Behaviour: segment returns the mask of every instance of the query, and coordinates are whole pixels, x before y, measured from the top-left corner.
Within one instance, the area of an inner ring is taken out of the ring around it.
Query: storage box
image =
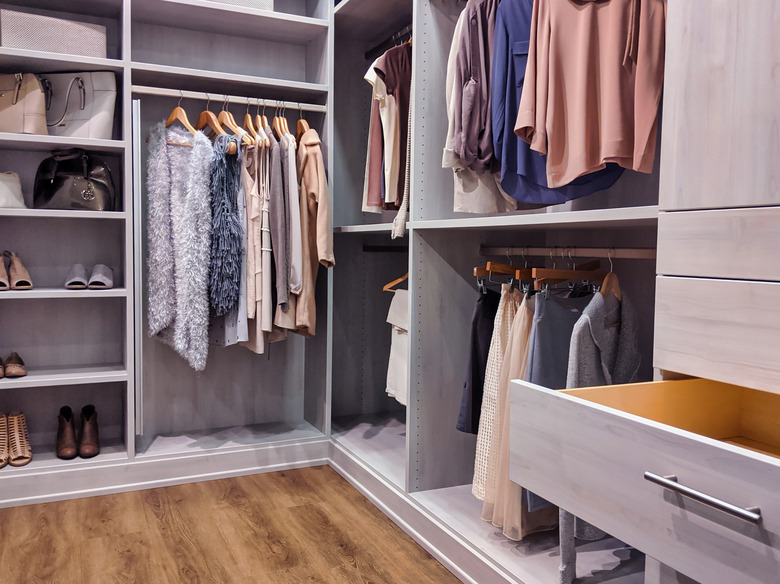
[[[100,25],[5,9],[0,9],[0,46],[4,47],[105,58],[107,54],[106,41],[106,27]]]
[[[279,0],[213,0],[211,1],[234,6],[239,6],[248,8],[268,10],[274,10],[274,4]]]

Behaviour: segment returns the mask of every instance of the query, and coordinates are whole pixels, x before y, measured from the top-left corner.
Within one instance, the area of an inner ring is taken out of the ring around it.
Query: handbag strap
[[[54,162],[48,176],[44,177],[53,181],[57,174],[58,166],[60,162],[81,158],[84,178],[89,178],[89,155],[82,149],[75,148],[73,149],[52,151],[52,155],[51,158]]]
[[[59,125],[64,119],[67,114],[70,97],[73,86],[77,83],[80,94],[80,109],[84,110],[86,106],[86,91],[83,79],[79,76],[75,76],[70,81],[67,92],[65,102],[65,108],[61,117],[56,122],[50,123],[47,122],[47,126],[51,127]],[[51,84],[47,82],[46,88],[47,94],[52,94]],[[48,107],[52,104],[50,95],[47,99]]]
[[[19,96],[23,81],[23,73],[16,73],[15,75],[16,81],[12,103],[13,105],[17,104]]]

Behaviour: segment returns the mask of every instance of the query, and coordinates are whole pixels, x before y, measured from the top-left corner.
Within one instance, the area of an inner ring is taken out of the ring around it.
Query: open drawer
[[[764,584],[780,582],[780,395],[700,379],[555,391],[521,381],[512,381],[510,478],[518,483],[702,584]]]

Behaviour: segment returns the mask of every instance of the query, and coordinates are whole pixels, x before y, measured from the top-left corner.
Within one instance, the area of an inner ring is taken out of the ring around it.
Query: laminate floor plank
[[[0,583],[13,584],[443,584],[459,581],[330,467],[315,467],[60,502],[0,509]]]

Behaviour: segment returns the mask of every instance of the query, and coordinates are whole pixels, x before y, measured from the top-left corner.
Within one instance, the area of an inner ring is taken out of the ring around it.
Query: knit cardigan
[[[167,128],[162,121],[150,131],[147,173],[148,216],[147,221],[148,259],[148,335],[157,336],[172,347],[197,371],[205,369],[209,345],[208,338],[209,304],[208,296],[211,231],[211,216],[209,182],[213,153],[212,143],[201,131],[193,135],[180,127]],[[191,148],[168,144],[168,142],[192,144]]]

